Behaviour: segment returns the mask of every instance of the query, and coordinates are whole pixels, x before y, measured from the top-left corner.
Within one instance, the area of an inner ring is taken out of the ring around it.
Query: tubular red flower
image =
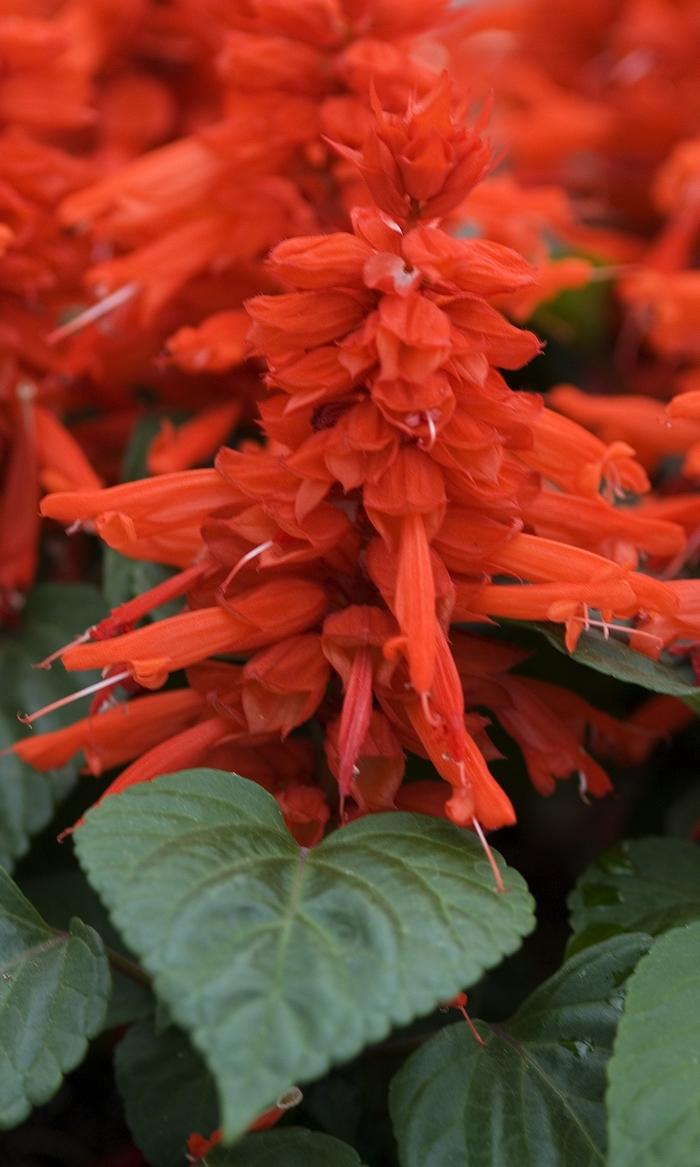
[[[104,791],[99,801],[122,792],[135,785],[152,780],[162,774],[201,764],[209,750],[230,732],[230,725],[226,719],[213,717],[206,719],[178,733],[147,751],[120,774]]]
[[[435,588],[425,526],[422,516],[408,513],[402,520],[396,589],[395,613],[404,638],[404,650],[408,660],[411,682],[418,693],[427,697],[432,687],[435,662]]]
[[[178,732],[199,716],[203,708],[203,699],[189,688],[150,695],[119,704],[95,716],[82,719],[62,729],[21,739],[12,747],[14,753],[39,770],[46,771],[63,765],[80,750],[84,751],[88,767],[94,775],[108,770],[150,749],[165,737]]]
[[[102,667],[117,663],[124,664],[138,683],[148,688],[160,687],[170,672],[188,666],[216,653],[245,651],[265,646],[281,635],[303,631],[317,622],[325,609],[326,596],[322,588],[308,581],[290,577],[272,581],[239,596],[225,608],[205,608],[186,612],[110,639],[68,648],[61,658],[67,670]]]
[[[354,654],[346,686],[337,738],[337,750],[339,759],[337,776],[339,788],[341,815],[343,815],[345,800],[352,790],[354,773],[361,748],[368,730],[372,713],[372,660],[369,646],[360,646]]]
[[[278,730],[283,738],[296,726],[305,722],[313,715],[323,696],[331,670],[321,650],[321,642],[319,636],[306,634],[284,639],[250,658],[242,671],[242,704],[251,732],[273,733]]]

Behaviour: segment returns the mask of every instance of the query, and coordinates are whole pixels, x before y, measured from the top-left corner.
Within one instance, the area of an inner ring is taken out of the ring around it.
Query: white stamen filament
[[[109,676],[104,679],[45,706],[31,714],[17,714],[18,720],[25,724],[31,724],[41,717],[93,693],[108,687],[113,686],[130,677],[128,670],[118,674]]]
[[[100,300],[48,334],[47,343],[56,344],[79,331],[128,301],[135,295],[139,288],[138,284],[132,282],[124,285]]]
[[[229,573],[221,585],[219,591],[221,595],[225,595],[227,588],[238,573],[246,564],[262,554],[273,545],[273,540],[268,540],[257,546],[247,553],[242,556]]]
[[[492,851],[487,841],[483,830],[478,820],[473,816],[472,821],[476,833],[479,839],[494,876],[497,893],[505,893],[505,888],[500,871],[497,865]]]
[[[602,630],[604,639],[609,640],[611,631],[621,632],[630,635],[641,636],[653,640],[659,644],[662,644],[662,638],[656,635],[637,628],[612,622],[591,618],[586,611],[585,616],[570,616],[569,620],[583,624],[584,630],[589,631],[593,628],[598,628]]]
[[[590,805],[590,799],[588,796],[588,785],[585,773],[581,770],[578,771],[579,787],[579,794],[580,798],[586,805]]]
[[[41,661],[33,664],[33,668],[48,670],[54,662],[62,656],[64,652],[72,648],[89,641],[93,628],[89,628],[68,643],[55,650]]]

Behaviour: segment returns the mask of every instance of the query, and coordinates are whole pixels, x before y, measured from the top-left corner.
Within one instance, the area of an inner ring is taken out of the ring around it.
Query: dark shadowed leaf
[[[75,836],[79,858],[128,943],[155,977],[155,989],[206,1059],[219,1087],[225,1133],[231,1139],[290,1086],[322,1075],[331,1063],[351,1059],[364,1045],[383,1038],[391,1027],[428,1012],[515,949],[533,924],[531,899],[519,875],[508,868],[503,875],[509,894],[499,895],[477,839],[446,822],[409,814],[371,815],[336,832],[310,852],[300,848],[287,831],[275,800],[258,785],[223,771],[195,770],[162,778],[106,801],[88,813],[85,826]]]
[[[575,934],[569,947],[571,953],[608,935],[624,932],[644,931],[654,935],[683,923],[700,919],[700,849],[682,840],[652,837],[638,840],[627,840],[602,855],[580,878],[569,899],[572,927]]]
[[[700,688],[695,684],[691,672],[683,666],[674,667],[648,658],[633,650],[625,643],[612,637],[607,639],[600,633],[593,629],[584,632],[574,653],[570,655],[565,645],[564,634],[557,626],[541,623],[528,625],[540,631],[553,646],[576,662],[582,664],[606,675],[641,687],[650,691],[676,696],[683,699],[700,713]]]
[[[49,925],[56,929],[68,929],[71,916],[76,916],[98,932],[105,945],[111,950],[128,958],[129,954],[111,922],[102,902],[89,884],[84,873],[76,866],[35,875],[21,880],[21,889]],[[147,987],[112,966],[112,985],[109,1003],[103,1026],[105,1030],[125,1025],[148,1015],[155,1008],[153,995]]]
[[[41,730],[30,730],[18,722],[17,713],[34,711],[81,688],[87,682],[85,673],[66,673],[59,664],[48,670],[37,670],[31,666],[103,617],[107,609],[95,588],[85,585],[44,584],[36,588],[29,598],[17,631],[0,635],[0,669],[3,679],[0,695],[0,749],[31,733],[57,729],[75,720],[83,706],[72,705],[48,715],[40,722]],[[10,871],[16,859],[27,853],[30,838],[48,824],[59,801],[72,787],[79,766],[72,763],[48,774],[39,774],[12,754],[0,758],[0,864]]]
[[[568,961],[559,972],[537,989],[504,1027],[477,1023],[486,1044],[480,1047],[464,1022],[443,1029],[408,1060],[391,1085],[391,1109],[399,1146],[401,1167],[522,1167],[523,1163],[539,1167],[592,1167],[605,1164],[605,1072],[624,999],[624,983],[651,942],[648,936],[632,935],[612,938]]]
[[[207,1155],[207,1167],[363,1167],[357,1153],[346,1144],[328,1135],[299,1128],[292,1127],[282,1130],[265,1132],[249,1135],[233,1148],[219,1151]]]
[[[214,1083],[203,1062],[182,1031],[172,1028],[157,1032],[152,1020],[147,1019],[132,1027],[118,1046],[115,1059],[117,1085],[125,1103],[127,1121],[135,1140],[152,1167],[185,1167],[187,1137],[194,1132],[201,1133],[207,1138],[218,1125],[218,1103]]]

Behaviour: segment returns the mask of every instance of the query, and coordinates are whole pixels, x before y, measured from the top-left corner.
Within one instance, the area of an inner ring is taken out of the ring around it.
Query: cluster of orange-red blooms
[[[512,671],[525,654],[489,633],[504,618],[563,626],[570,651],[590,628],[626,638],[639,653],[700,655],[700,581],[692,579],[700,544],[700,270],[699,8],[692,0],[592,0],[581,6],[530,0],[452,6],[444,0],[16,0],[0,16],[2,379],[0,383],[0,594],[5,615],[14,616],[35,576],[41,512],[71,530],[94,532],[123,555],[175,568],[166,582],[126,604],[59,654],[66,669],[103,669],[91,715],[60,731],[26,737],[15,750],[38,769],[49,770],[81,751],[94,775],[126,766],[106,792],[199,764],[237,771],[271,790],[299,843],[313,846],[332,822],[400,807],[444,815],[481,833],[514,822],[512,802],[490,773],[489,712],[518,744],[535,787],[548,794],[558,779],[578,774],[583,790],[601,796],[611,783],[586,744],[636,759],[687,713],[679,703],[654,700],[624,726],[571,691]],[[503,375],[539,357],[541,340],[523,326],[532,316],[556,330],[554,295],[602,279],[615,291],[613,351],[587,363],[585,384],[556,386],[543,398]],[[125,443],[139,416],[152,407],[189,414],[181,425],[165,424],[148,451],[149,478],[113,486]],[[66,578],[80,569],[81,536],[61,539],[54,523],[45,540],[51,571]],[[403,782],[407,753],[429,759],[435,778]],[[163,601],[181,597],[180,614],[142,623]]]

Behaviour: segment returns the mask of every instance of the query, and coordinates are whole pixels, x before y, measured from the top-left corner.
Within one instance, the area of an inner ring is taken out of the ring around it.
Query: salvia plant
[[[14,1167],[503,1167],[698,1167],[700,1159],[700,796],[697,785],[700,697],[700,9],[695,0],[507,0],[9,0],[0,6],[0,724],[0,1162]]]

